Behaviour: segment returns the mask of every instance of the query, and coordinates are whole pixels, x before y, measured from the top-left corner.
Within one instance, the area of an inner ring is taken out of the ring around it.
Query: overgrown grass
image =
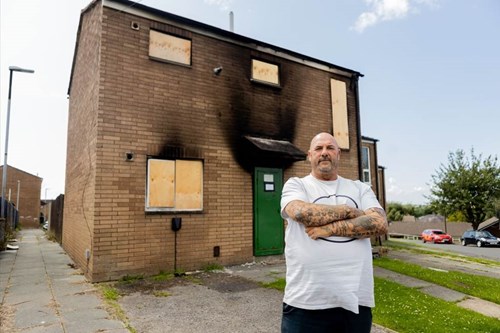
[[[500,321],[460,307],[452,303],[424,294],[416,289],[403,286],[394,282],[379,278],[375,278],[375,288],[376,306],[373,310],[373,314],[374,322],[383,326],[394,330],[401,333],[419,333],[423,332],[430,333],[487,333],[500,332]]]
[[[128,318],[125,313],[122,309],[118,302],[120,295],[117,289],[110,284],[106,283],[96,284],[96,285],[101,291],[102,296],[103,294],[104,301],[108,309],[108,312],[112,313],[118,320],[122,321],[127,329],[132,333],[138,333],[129,323]]]
[[[202,267],[202,270],[205,272],[222,271],[224,270],[224,266],[221,265],[217,263],[210,263]]]
[[[101,284],[103,285],[100,285],[104,299],[108,301],[117,301],[120,296],[119,292],[115,288],[110,285],[106,284]]]
[[[123,276],[120,280],[121,282],[126,283],[134,283],[140,280],[142,280],[144,279],[144,275],[140,274],[142,275],[129,275]]]
[[[409,276],[433,283],[470,295],[499,304],[500,304],[500,279],[484,276],[475,275],[454,271],[438,271],[427,268],[399,260],[382,257],[374,260],[374,265]]]
[[[284,291],[286,285],[286,281],[285,278],[278,278],[274,281],[269,283],[263,283],[265,282],[258,283],[263,287],[273,289],[278,289],[276,290]]]
[[[150,277],[154,281],[160,282],[163,281],[167,281],[173,279],[175,275],[173,274],[175,273],[169,273],[162,271],[160,271],[160,273],[156,275]]]

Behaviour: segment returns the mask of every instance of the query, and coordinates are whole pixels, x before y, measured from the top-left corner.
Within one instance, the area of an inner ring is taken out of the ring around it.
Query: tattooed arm
[[[284,209],[287,215],[291,218],[307,227],[316,227],[329,225],[331,223],[337,221],[341,221],[353,219],[361,216],[366,213],[361,210],[345,205],[327,205],[307,203],[299,200],[293,200]]]
[[[371,208],[364,211],[365,214],[354,218],[337,221],[321,226],[316,227],[310,226],[306,228],[306,231],[312,239],[316,239],[319,237],[340,236],[358,238],[367,238],[373,236],[377,236],[386,234],[388,230],[388,225],[386,215],[383,209],[377,208]]]

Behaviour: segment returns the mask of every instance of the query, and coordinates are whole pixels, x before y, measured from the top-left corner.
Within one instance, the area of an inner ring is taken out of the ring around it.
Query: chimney
[[[230,26],[230,31],[233,32],[234,32],[234,15],[232,11],[231,10],[229,14]]]

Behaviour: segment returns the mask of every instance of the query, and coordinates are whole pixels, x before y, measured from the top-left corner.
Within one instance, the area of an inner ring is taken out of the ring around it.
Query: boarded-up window
[[[187,39],[181,38],[153,30],[150,30],[149,55],[152,59],[163,60],[187,65],[191,65],[191,41]]]
[[[336,140],[340,148],[345,149],[349,149],[349,135],[348,120],[347,99],[346,86],[345,82],[331,79],[331,91],[332,107],[333,129],[333,133]]]
[[[279,66],[277,65],[253,59],[252,58],[252,80],[254,80],[275,85],[280,85],[279,76]]]
[[[146,204],[146,211],[197,211],[202,210],[202,200],[203,168],[202,161],[182,160],[170,160],[148,159],[148,174]]]

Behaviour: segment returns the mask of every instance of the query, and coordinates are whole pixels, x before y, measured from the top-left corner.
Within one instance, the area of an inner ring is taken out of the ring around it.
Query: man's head
[[[337,179],[340,154],[340,149],[335,139],[331,134],[323,132],[323,133],[318,134],[312,139],[309,151],[308,152],[308,159],[311,164],[311,174],[315,177],[322,180],[333,180]]]

